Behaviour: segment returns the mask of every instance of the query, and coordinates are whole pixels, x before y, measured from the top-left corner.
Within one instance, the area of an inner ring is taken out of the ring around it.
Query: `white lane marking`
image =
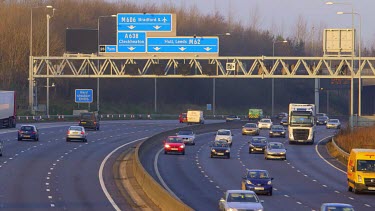
[[[334,192],[339,194],[340,192],[336,190],[336,191]]]
[[[354,200],[354,198],[350,197],[348,197],[349,199]]]
[[[290,197],[288,195],[284,195],[286,197]]]
[[[299,202],[296,202],[296,203],[301,205],[303,203]]]
[[[323,187],[327,187],[327,185],[322,185]]]
[[[47,192],[50,192],[50,189],[46,189]]]
[[[315,146],[315,150],[319,157],[328,164],[332,167],[341,172],[345,174],[346,174],[346,172],[338,168],[325,159],[319,152],[318,149],[319,144],[324,140],[330,137],[332,137],[332,135],[330,136],[328,136],[320,140]]]
[[[48,183],[44,183],[48,186],[50,184]]]
[[[55,207],[55,205],[53,204],[49,205],[52,207]]]
[[[47,180],[51,179],[49,178],[51,177],[46,177]]]
[[[367,204],[363,204],[366,205],[364,206],[371,207],[371,206]]]
[[[115,202],[109,193],[105,185],[103,177],[103,172],[105,164],[109,158],[110,156],[123,147],[136,142],[143,140],[148,138],[149,137],[146,137],[139,139],[129,142],[118,147],[111,152],[105,157],[100,166],[98,174],[99,179],[102,190],[107,198],[108,200],[116,211],[121,211],[121,210]]]
[[[52,199],[52,196],[48,196],[49,199]]]

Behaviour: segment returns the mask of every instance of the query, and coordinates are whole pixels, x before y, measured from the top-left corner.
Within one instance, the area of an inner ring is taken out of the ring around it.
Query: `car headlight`
[[[229,208],[228,211],[237,211],[237,209],[235,208]]]
[[[210,150],[213,152],[216,152],[215,149]]]
[[[281,131],[281,134],[285,134],[284,130],[282,133]]]
[[[271,131],[268,133],[272,134],[274,132]]]
[[[180,148],[184,148],[186,146],[182,145],[181,144]]]
[[[358,175],[358,183],[362,183],[362,179],[361,175]]]
[[[282,153],[282,155],[286,153],[284,152],[280,152],[281,155]]]
[[[246,180],[246,183],[250,185],[251,184],[253,183],[249,180]]]
[[[263,211],[263,209],[258,209],[255,211]]]
[[[166,148],[170,148],[170,145],[166,144],[165,147]]]
[[[224,151],[227,153],[228,153],[231,151],[229,150]]]
[[[271,185],[272,184],[271,180],[266,183],[269,185]]]

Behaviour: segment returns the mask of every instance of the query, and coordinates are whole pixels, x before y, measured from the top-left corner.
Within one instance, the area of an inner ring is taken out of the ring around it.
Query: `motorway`
[[[99,211],[108,210],[114,210],[114,206],[110,203],[111,198],[120,210],[131,210],[116,186],[112,168],[117,157],[123,152],[137,144],[141,140],[160,132],[183,126],[175,120],[166,121],[146,120],[139,120],[135,121],[102,121],[100,131],[88,131],[88,142],[66,142],[65,138],[67,127],[78,123],[41,123],[35,124],[40,130],[40,141],[17,141],[17,129],[0,129],[0,140],[4,141],[4,150],[3,155],[0,159],[0,210],[95,210]],[[122,145],[126,145],[112,154],[105,159],[113,150]],[[99,181],[102,175],[103,180]]]
[[[289,145],[286,138],[272,138],[271,141],[283,142],[287,149],[287,160],[265,160],[262,154],[248,154],[248,144],[249,136],[242,136],[240,129],[232,130],[235,134],[230,159],[210,158],[209,146],[214,139],[214,133],[201,134],[196,137],[196,146],[187,146],[185,155],[163,155],[161,148],[156,149],[145,159],[156,160],[154,169],[149,169],[152,175],[173,192],[176,196],[195,210],[218,210],[218,202],[226,189],[241,189],[241,178],[247,169],[267,169],[274,178],[273,183],[274,190],[272,196],[259,195],[264,204],[265,210],[318,210],[321,204],[327,202],[351,203],[357,211],[374,210],[375,202],[373,195],[367,194],[356,195],[347,191],[345,166],[334,167],[326,161],[323,157],[329,160],[324,146],[316,144],[320,141],[324,141],[333,134],[335,130],[328,130],[323,126],[317,126],[317,135],[314,145]],[[260,135],[268,137],[268,130],[262,130]]]

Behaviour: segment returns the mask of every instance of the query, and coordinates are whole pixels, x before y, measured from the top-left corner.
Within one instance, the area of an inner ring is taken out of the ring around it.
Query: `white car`
[[[339,120],[340,119],[329,119],[326,125],[327,130],[328,129],[332,128],[336,129],[340,129],[341,128],[341,124]]]
[[[269,129],[271,128],[273,124],[271,120],[272,119],[261,119],[258,123],[258,127],[261,129]]]
[[[224,193],[224,197],[220,199],[219,204],[219,210],[222,211],[243,210],[247,210],[262,211],[264,210],[263,205],[262,206],[263,201],[259,199],[255,192],[248,190],[228,190]]]
[[[74,139],[77,140],[81,140],[83,142],[87,142],[87,134],[83,126],[70,126],[68,129],[66,137],[66,142],[69,142]]]
[[[184,144],[189,145],[187,144],[191,145],[195,145],[195,133],[191,130],[182,130],[175,134],[183,140]]]
[[[218,130],[215,137],[215,141],[224,140],[231,146],[232,144],[232,138],[233,134],[232,134],[231,130],[225,129],[222,129]]]

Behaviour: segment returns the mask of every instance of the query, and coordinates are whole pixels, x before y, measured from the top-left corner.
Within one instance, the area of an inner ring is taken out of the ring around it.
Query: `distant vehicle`
[[[70,126],[67,131],[66,138],[66,142],[70,142],[72,140],[81,140],[83,142],[87,142],[87,134],[84,127],[80,126]]]
[[[211,158],[220,156],[221,157],[226,157],[228,160],[230,157],[230,147],[228,143],[224,140],[220,140],[218,141],[214,141],[213,145],[211,145],[210,156]]]
[[[286,129],[281,125],[273,125],[270,130],[269,132],[269,136],[270,138],[273,137],[281,137],[285,138],[286,136]]]
[[[316,124],[319,125],[326,125],[329,119],[328,116],[321,116],[317,118]]]
[[[287,126],[288,124],[288,117],[285,117],[281,119],[280,124],[280,125]]]
[[[188,111],[187,112],[187,123],[190,124],[204,124],[205,118],[204,120],[203,111],[197,110],[190,110]]]
[[[315,117],[316,116],[317,117],[328,116],[324,113],[316,113]]]
[[[362,192],[375,192],[375,149],[360,149],[356,148],[351,150],[348,160],[347,171],[348,191],[352,191],[356,194]]]
[[[242,135],[259,135],[260,133],[260,129],[259,129],[257,124],[255,123],[247,123],[243,126],[242,127]]]
[[[315,104],[300,104],[290,103],[289,106],[289,120],[288,124],[289,144],[292,144],[296,142],[303,143],[307,143],[312,145],[314,143],[315,135]]]
[[[321,206],[320,211],[354,211],[354,207],[353,206],[349,204],[337,203],[323,203]]]
[[[271,120],[272,119],[264,119],[266,118],[262,119],[258,122],[258,127],[261,129],[269,129],[271,128],[273,124]]]
[[[39,132],[38,128],[34,125],[22,125],[18,132],[18,141],[21,141],[26,139],[29,140],[39,141]]]
[[[248,115],[248,119],[251,121],[252,120],[259,120],[263,118],[263,110],[261,109],[249,109]]]
[[[278,119],[281,119],[288,116],[288,114],[284,112],[280,112],[277,116]]]
[[[167,154],[171,152],[175,153],[179,153],[183,155],[185,154],[185,145],[183,141],[180,137],[176,136],[169,136],[163,141],[164,145],[164,154]]]
[[[253,191],[258,194],[266,194],[271,196],[273,188],[272,183],[273,178],[270,177],[268,172],[267,170],[251,169],[247,170],[246,174],[243,176],[241,186],[242,186],[242,190],[249,190]]]
[[[232,145],[232,141],[233,137],[232,139],[233,134],[232,134],[231,130],[225,129],[219,129],[216,134],[215,139],[215,141],[225,140],[231,147]]]
[[[239,121],[241,121],[240,117],[239,117],[235,115],[228,115],[226,118],[226,122]]]
[[[181,113],[179,116],[179,123],[186,123],[187,121],[187,113]]]
[[[252,137],[250,141],[248,142],[249,144],[249,153],[260,152],[262,152],[263,153],[268,142],[267,138],[262,136],[255,136],[257,137]]]
[[[278,142],[269,142],[266,147],[264,152],[264,156],[266,160],[271,159],[279,159],[286,160],[286,151],[285,147],[282,143]]]
[[[101,129],[100,128],[100,118],[98,114],[99,113],[93,112],[85,112],[80,114],[79,126],[83,126],[81,127],[97,130]]]
[[[264,211],[264,209],[262,205],[263,201],[259,199],[255,192],[247,190],[228,190],[224,193],[224,197],[220,199],[219,204],[219,210],[222,211],[232,211],[249,210],[260,211]]]
[[[15,91],[0,91],[0,128],[4,127],[15,128],[16,124],[17,115],[16,114],[16,109],[17,105],[16,104],[16,95]]]
[[[190,130],[182,130],[177,133],[176,132],[176,136],[180,137],[183,140],[184,144],[195,145],[195,135],[194,131]]]
[[[329,119],[326,125],[327,130],[328,129],[332,128],[336,129],[340,129],[341,128],[341,124],[339,120],[340,119]]]

